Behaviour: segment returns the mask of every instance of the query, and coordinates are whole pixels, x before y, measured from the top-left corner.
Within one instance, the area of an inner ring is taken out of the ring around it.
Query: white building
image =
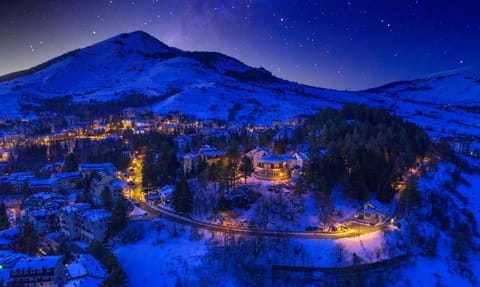
[[[106,238],[108,227],[111,217],[111,213],[104,209],[92,209],[87,203],[78,203],[74,205],[63,207],[60,213],[60,228],[63,235],[69,239],[74,240],[81,240],[89,243],[94,241],[103,242]]]
[[[50,287],[63,286],[64,280],[64,269],[62,264],[63,256],[46,256],[42,257],[34,257],[22,258],[18,260],[10,271],[10,275],[7,286],[17,286],[40,287]]]
[[[289,167],[289,162],[294,160],[294,158],[288,155],[284,154],[274,155],[276,154],[270,154],[259,159],[254,172],[255,177],[259,179],[271,181],[276,181],[288,179],[290,178]]]
[[[261,158],[265,156],[269,153],[268,149],[258,147],[254,149],[249,151],[245,155],[251,159],[254,167],[258,166],[259,160]]]

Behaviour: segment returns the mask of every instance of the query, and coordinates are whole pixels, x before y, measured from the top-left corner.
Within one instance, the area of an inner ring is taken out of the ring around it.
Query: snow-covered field
[[[142,229],[144,233],[144,238],[137,242],[130,244],[124,244],[114,247],[113,251],[116,255],[127,274],[129,281],[129,286],[135,287],[162,286],[175,286],[176,280],[182,276],[193,276],[192,272],[194,267],[200,264],[200,257],[205,254],[207,242],[211,235],[198,231],[198,234],[189,227],[178,225],[162,220],[150,222],[132,222],[136,229]]]
[[[254,264],[268,267],[272,264],[304,266],[317,266],[326,267],[343,266],[351,264],[353,252],[366,262],[375,262],[389,256],[381,250],[384,244],[384,231],[379,231],[358,237],[337,240],[311,239],[284,239],[264,238],[256,239],[252,237],[235,235],[235,241],[228,235],[199,230],[162,220],[151,222],[132,222],[136,229],[144,230],[144,238],[136,242],[116,245],[113,250],[127,273],[129,280],[129,286],[174,286],[179,282],[189,282],[194,287],[207,274],[200,270],[207,272],[214,272],[218,266],[213,266],[212,257],[220,264],[229,264],[222,260],[236,261],[236,257],[222,258],[216,258],[216,252],[224,252],[247,258]],[[220,279],[229,282],[228,286],[242,286],[242,282],[227,270],[226,275]],[[255,251],[249,244],[254,242],[259,245],[258,255],[252,255]],[[246,250],[242,249],[247,246]]]

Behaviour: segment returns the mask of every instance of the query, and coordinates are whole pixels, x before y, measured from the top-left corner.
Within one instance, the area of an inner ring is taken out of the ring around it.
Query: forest
[[[431,141],[423,129],[412,123],[404,121],[401,117],[395,116],[382,109],[356,104],[345,104],[341,110],[327,108],[308,118],[303,126],[299,127],[297,133],[308,138],[310,159],[304,174],[305,178],[312,186],[317,195],[325,194],[329,195],[334,185],[340,185],[345,196],[359,200],[366,200],[371,192],[375,193],[381,202],[390,202],[394,193],[394,183],[399,180],[408,168],[414,166],[418,160],[430,152],[435,151]]]

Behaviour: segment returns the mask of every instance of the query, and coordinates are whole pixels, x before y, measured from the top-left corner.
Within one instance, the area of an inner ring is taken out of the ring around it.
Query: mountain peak
[[[144,31],[139,30],[131,32],[120,34],[98,43],[93,46],[102,46],[105,44],[115,44],[119,46],[124,46],[139,51],[146,53],[163,53],[174,49],[163,43],[153,36]]]

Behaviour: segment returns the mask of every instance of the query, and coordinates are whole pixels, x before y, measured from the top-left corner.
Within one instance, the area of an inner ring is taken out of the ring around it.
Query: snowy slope
[[[285,119],[296,114],[313,111],[311,95],[298,95],[296,90],[298,85],[275,78],[268,71],[249,67],[237,60],[221,54],[212,52],[188,52],[169,47],[144,32],[135,32],[127,34],[122,34],[82,49],[70,52],[32,69],[0,77],[0,99],[5,102],[3,114],[17,115],[20,108],[18,103],[35,104],[41,99],[70,95],[77,101],[84,101],[117,99],[127,95],[138,94],[160,97],[173,90],[177,93],[152,106],[154,111],[163,112],[171,110],[178,110],[204,117],[227,118],[229,109],[236,103],[242,104],[244,111],[236,114],[238,120],[246,121],[257,120],[267,123],[276,118]],[[321,106],[324,102],[314,99]],[[298,97],[305,97],[309,100],[302,100]]]
[[[453,71],[438,74],[422,79],[410,81],[396,82],[380,87],[368,90],[366,91],[389,97],[395,99],[400,99],[407,101],[419,102],[433,104],[453,105],[464,106],[480,106],[480,77],[465,71]]]
[[[148,96],[156,102],[147,104],[154,112],[181,111],[202,118],[218,118],[252,124],[270,124],[274,120],[286,120],[297,115],[313,113],[324,106],[339,107],[345,102],[356,102],[383,107],[429,129],[430,134],[462,133],[480,135],[480,121],[478,111],[480,104],[480,77],[463,72],[441,74],[418,80],[398,82],[362,92],[337,91],[311,87],[278,79],[262,68],[252,68],[233,58],[214,52],[188,52],[167,46],[145,32],[139,31],[116,36],[88,47],[70,52],[33,68],[0,77],[0,98],[2,102],[0,116],[21,117],[20,104],[36,105],[40,100],[63,96],[72,96],[74,101],[88,102],[92,100],[103,101],[139,94]]]

